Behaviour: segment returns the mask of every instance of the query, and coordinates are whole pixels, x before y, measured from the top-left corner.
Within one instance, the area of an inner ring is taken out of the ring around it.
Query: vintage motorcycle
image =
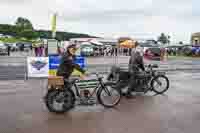
[[[146,65],[146,70],[143,72],[139,72],[136,77],[136,87],[131,89],[134,91],[132,92],[141,92],[145,94],[146,93],[149,91],[152,91],[156,93],[157,94],[162,94],[166,92],[169,88],[169,80],[167,77],[165,72],[154,70],[154,68],[158,68],[158,65],[154,64],[148,64],[150,65]],[[114,66],[114,69],[112,68],[109,75],[108,74],[107,80],[116,82],[114,83],[116,84],[111,86],[114,88],[119,89],[121,93],[125,89],[123,88],[128,88],[128,83],[132,81],[129,80],[130,76],[130,74],[127,70],[123,70],[118,67]]]
[[[97,78],[92,84],[88,85],[91,80],[79,80],[79,78],[76,78],[66,81],[62,78],[64,77],[56,77],[58,76],[48,78],[48,90],[45,97],[44,96],[44,101],[46,106],[50,112],[59,113],[64,113],[71,109],[76,105],[93,105],[98,103],[104,106],[104,107],[111,108],[119,104],[121,98],[121,94],[120,91],[114,88],[110,87],[113,83],[111,82],[105,82],[103,81],[103,77],[99,76],[100,75],[96,73],[94,74],[98,77]],[[81,84],[83,81],[86,85]]]

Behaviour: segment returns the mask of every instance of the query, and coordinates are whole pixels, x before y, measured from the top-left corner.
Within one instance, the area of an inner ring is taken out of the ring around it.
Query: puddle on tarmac
[[[88,106],[79,105],[81,106],[77,106],[71,111],[78,112],[100,112],[105,109],[104,108],[104,107],[100,105],[96,105]]]

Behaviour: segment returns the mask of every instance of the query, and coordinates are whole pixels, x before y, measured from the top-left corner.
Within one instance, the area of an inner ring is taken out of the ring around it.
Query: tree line
[[[0,24],[0,34],[9,35],[18,38],[25,38],[29,40],[34,39],[40,38],[47,39],[52,39],[52,32],[49,30],[38,30],[34,29],[33,25],[32,24],[29,20],[25,18],[19,17],[16,21],[14,25],[6,24]],[[74,33],[70,32],[63,32],[59,31],[57,32],[56,33],[56,39],[61,41],[68,40],[72,38],[77,38],[90,37],[94,37],[96,36],[91,36],[87,34]]]
[[[29,40],[31,40],[39,38],[48,39],[52,39],[52,32],[49,30],[38,30],[34,29],[33,25],[32,25],[31,21],[25,18],[19,17],[16,21],[14,25],[4,24],[0,24],[0,34],[10,35],[15,37],[18,38],[25,38]],[[68,40],[72,38],[85,38],[96,37],[94,36],[89,36],[91,35],[77,33],[65,32],[58,31],[57,33],[56,31],[56,39],[60,41]],[[157,38],[156,43],[159,42],[163,44],[171,43],[170,42],[170,36],[163,33],[161,33],[161,35]],[[123,38],[123,39],[120,40],[122,41],[125,39],[125,40],[129,38]]]

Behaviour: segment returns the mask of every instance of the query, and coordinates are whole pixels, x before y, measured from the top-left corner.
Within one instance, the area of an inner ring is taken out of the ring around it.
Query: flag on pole
[[[54,13],[52,19],[52,37],[55,38],[56,36],[56,23],[57,15],[58,14]]]

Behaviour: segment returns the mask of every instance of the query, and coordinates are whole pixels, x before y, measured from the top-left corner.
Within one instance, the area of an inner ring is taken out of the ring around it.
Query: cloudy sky
[[[129,36],[137,38],[155,38],[162,32],[169,34],[172,38],[172,42],[177,42],[182,40],[186,42],[190,41],[190,36],[192,32],[196,32],[200,31],[200,0],[97,0],[29,0],[0,0],[0,23],[5,23],[14,24],[15,21],[19,16],[28,18],[33,24],[35,29],[50,29],[51,17],[54,12],[58,12],[57,29],[60,30],[65,31],[82,33],[86,33],[99,36],[108,37]]]

